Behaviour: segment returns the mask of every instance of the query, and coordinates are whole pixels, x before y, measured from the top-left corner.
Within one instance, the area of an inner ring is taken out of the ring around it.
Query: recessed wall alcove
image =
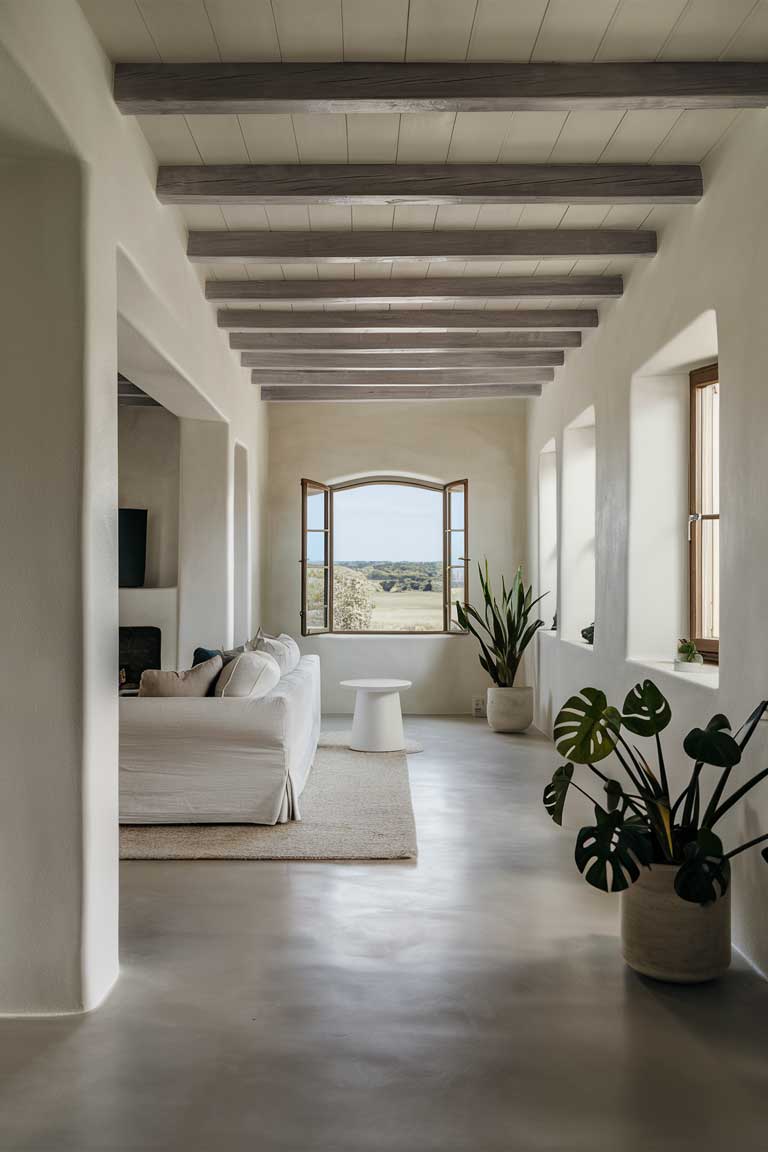
[[[690,412],[690,371],[718,359],[717,321],[714,310],[703,313],[645,363],[632,377],[630,397],[630,420],[627,656],[648,663],[673,661],[678,639],[689,634],[689,569],[688,546]]]
[[[561,596],[562,618],[560,632],[564,639],[585,645],[581,632],[595,620],[596,493],[596,431],[594,407],[589,407],[565,428],[563,439],[563,479],[562,486],[563,586]]]
[[[539,499],[538,584],[539,594],[547,594],[541,606],[541,614],[548,627],[557,611],[558,597],[558,504],[557,481],[557,450],[554,438],[544,446],[539,456],[538,495]]]

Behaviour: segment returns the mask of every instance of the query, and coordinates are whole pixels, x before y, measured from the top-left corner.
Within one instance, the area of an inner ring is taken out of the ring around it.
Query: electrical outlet
[[[474,696],[472,699],[472,714],[474,718],[484,718],[486,715],[486,702],[484,696]]]

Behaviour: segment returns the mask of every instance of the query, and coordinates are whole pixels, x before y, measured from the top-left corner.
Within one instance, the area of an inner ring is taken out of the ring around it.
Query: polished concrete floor
[[[722,983],[689,989],[653,984],[625,970],[618,954],[616,901],[586,887],[574,870],[571,837],[552,826],[539,801],[553,762],[549,745],[537,736],[501,737],[471,719],[410,719],[409,729],[427,748],[410,762],[420,849],[419,863],[337,865],[259,862],[127,862],[122,869],[122,977],[106,1005],[87,1017],[0,1022],[0,1150],[103,1152],[164,1149],[191,1152],[570,1152],[764,1152],[768,1147],[768,987],[740,960]]]

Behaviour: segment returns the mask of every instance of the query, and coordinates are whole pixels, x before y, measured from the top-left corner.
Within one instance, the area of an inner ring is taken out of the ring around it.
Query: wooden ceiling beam
[[[510,368],[490,370],[468,370],[452,371],[448,369],[427,372],[390,370],[385,373],[376,373],[376,383],[380,385],[411,387],[421,384],[452,386],[463,385],[508,384],[542,384],[554,380],[554,369],[550,367]],[[280,371],[279,377],[270,382],[284,386],[301,386],[311,388],[319,386],[369,387],[373,382],[369,371],[328,372],[309,370]],[[264,374],[259,371],[252,371],[252,382],[261,385],[264,381]]]
[[[270,385],[261,387],[261,400],[275,402],[342,402],[449,399],[479,399],[505,397],[517,398],[538,397],[542,394],[542,384],[504,384],[437,386],[424,385],[405,387],[378,385],[355,388],[333,386],[303,387],[285,387]]]
[[[284,371],[303,368],[320,372],[358,370],[373,372],[392,369],[412,370],[469,369],[524,367],[556,367],[564,364],[563,350],[489,351],[458,351],[449,349],[439,352],[376,354],[345,352],[340,353],[302,352],[291,353],[245,352],[240,356],[243,367],[279,374]]]
[[[160,165],[157,177],[157,196],[166,204],[341,204],[520,204],[543,203],[620,204],[624,203],[667,204],[695,203],[701,198],[703,187],[700,166],[687,164],[654,165],[646,164],[349,164],[217,165]]]
[[[366,261],[439,262],[459,259],[467,262],[524,258],[603,256],[651,256],[657,252],[657,233],[645,230],[562,229],[457,230],[421,231],[416,230],[327,232],[281,231],[190,231],[187,252],[191,261],[209,264],[240,264],[244,262],[346,264]]]
[[[117,373],[117,387],[118,405],[122,407],[134,406],[140,407],[160,406],[159,402],[145,392],[121,373]]]
[[[604,63],[397,63],[375,62],[325,63],[292,62],[275,64],[256,62],[224,63],[116,63],[114,74],[114,98],[123,114],[209,114],[504,111],[621,109],[630,110],[667,109],[761,108],[768,105],[768,65],[764,62],[696,61]]]
[[[461,329],[472,333],[486,329],[506,330],[577,329],[595,328],[598,324],[597,309],[543,309],[491,310],[485,309],[423,310],[394,309],[375,311],[283,311],[251,308],[247,309],[219,309],[217,313],[218,326],[225,329],[256,330],[264,331],[343,332],[377,333],[434,331],[442,333]]]
[[[559,349],[582,346],[581,331],[553,331],[484,332],[475,333],[458,331],[438,333],[418,332],[384,332],[380,333],[352,332],[262,332],[232,331],[229,338],[230,347],[235,350],[271,353],[285,357],[297,352],[334,353],[338,355],[365,354],[373,360],[380,354],[408,355],[412,353],[439,352],[454,350],[461,352],[527,349]]]
[[[290,303],[333,304],[350,307],[359,304],[443,304],[538,298],[616,298],[623,294],[623,282],[620,276],[501,276],[480,278],[458,277],[361,279],[354,281],[344,279],[299,281],[253,280],[207,281],[205,288],[206,298],[211,301],[237,303]]]

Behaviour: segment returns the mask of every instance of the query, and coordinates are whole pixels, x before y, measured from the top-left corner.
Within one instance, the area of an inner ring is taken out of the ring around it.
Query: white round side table
[[[360,679],[340,682],[342,687],[356,689],[356,695],[350,749],[368,752],[382,752],[404,750],[405,745],[399,692],[411,687],[412,682],[406,680],[386,679]]]

